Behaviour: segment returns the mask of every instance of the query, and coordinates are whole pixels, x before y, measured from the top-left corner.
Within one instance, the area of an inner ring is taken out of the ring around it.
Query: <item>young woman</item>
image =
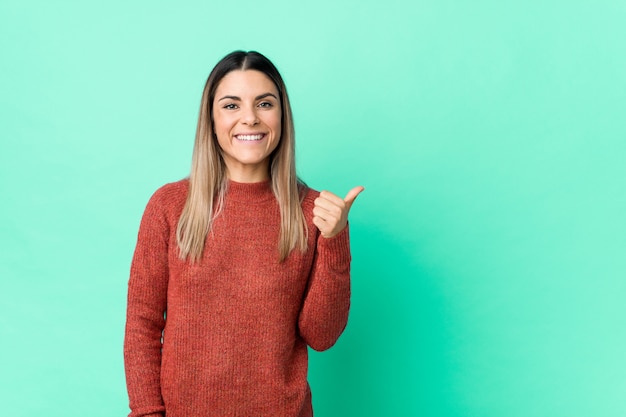
[[[312,416],[311,394],[307,380],[307,345],[316,350],[326,350],[334,344],[347,324],[350,297],[350,256],[347,217],[351,205],[363,187],[353,188],[344,199],[326,191],[319,193],[308,188],[296,178],[294,131],[291,110],[284,82],[274,65],[260,53],[236,51],[223,58],[211,72],[203,93],[189,179],[165,185],[151,197],[142,219],[130,273],[124,353],[131,417]]]

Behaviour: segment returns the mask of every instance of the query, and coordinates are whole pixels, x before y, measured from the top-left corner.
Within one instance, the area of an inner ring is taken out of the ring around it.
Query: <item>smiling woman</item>
[[[350,301],[350,252],[347,217],[351,205],[363,187],[353,188],[344,199],[326,191],[320,193],[305,186],[295,175],[294,132],[288,96],[281,76],[271,62],[260,53],[235,51],[223,58],[211,72],[203,92],[190,177],[161,187],[148,202],[140,227],[130,275],[124,353],[131,417],[247,416],[312,417],[311,392],[307,381],[308,347],[323,351],[334,344],[346,326]]]

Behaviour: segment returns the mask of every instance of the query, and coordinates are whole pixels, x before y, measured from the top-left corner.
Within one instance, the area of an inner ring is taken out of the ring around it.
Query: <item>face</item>
[[[263,73],[255,70],[236,70],[229,73],[223,78],[217,87],[213,104],[213,120],[214,130],[226,164],[229,178],[238,182],[256,182],[269,178],[269,157],[277,146],[281,136],[281,117],[282,113],[278,90],[272,80]]]

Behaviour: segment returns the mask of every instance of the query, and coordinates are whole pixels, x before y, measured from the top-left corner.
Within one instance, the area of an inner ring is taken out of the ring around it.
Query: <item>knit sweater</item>
[[[280,211],[269,181],[249,184],[229,182],[223,209],[215,220],[206,240],[202,259],[195,263],[181,260],[178,255],[176,227],[188,193],[188,179],[163,186],[150,199],[143,215],[130,271],[124,353],[127,386],[131,412],[128,417],[232,417],[308,417],[313,415],[310,390],[307,380],[307,345],[316,350],[326,350],[334,344],[346,326],[350,300],[350,256],[348,227],[332,238],[323,238],[312,221],[314,202],[319,192],[307,189],[302,204],[308,230],[306,253],[295,249],[281,264],[278,253]]]

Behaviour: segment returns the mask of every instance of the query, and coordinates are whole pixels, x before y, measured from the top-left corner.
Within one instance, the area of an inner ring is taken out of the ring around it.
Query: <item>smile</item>
[[[264,138],[265,134],[244,134],[240,135],[235,135],[235,138],[239,140],[246,141],[258,141]]]

